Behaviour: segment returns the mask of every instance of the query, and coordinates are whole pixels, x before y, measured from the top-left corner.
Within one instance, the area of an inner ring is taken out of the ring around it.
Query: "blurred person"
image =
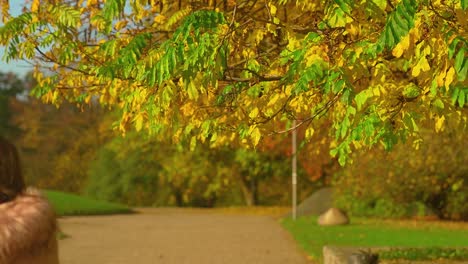
[[[21,170],[21,166],[17,150],[15,146],[0,136],[0,264],[58,264],[58,248],[56,235],[57,231],[57,226],[55,213],[48,201],[38,190],[26,187]]]

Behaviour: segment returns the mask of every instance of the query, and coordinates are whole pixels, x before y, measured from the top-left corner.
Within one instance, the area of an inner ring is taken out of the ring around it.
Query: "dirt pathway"
[[[280,227],[278,221],[271,217],[250,215],[224,214],[208,210],[160,209],[145,209],[141,214],[110,216],[82,217],[72,217],[59,220],[62,230],[71,237],[60,241],[60,254],[61,264],[176,264],[251,264],[299,264],[308,263],[305,257],[298,249],[290,235]]]

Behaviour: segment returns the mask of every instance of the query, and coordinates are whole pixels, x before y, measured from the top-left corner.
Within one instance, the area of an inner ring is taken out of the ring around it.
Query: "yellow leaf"
[[[382,95],[380,93],[380,88],[378,85],[377,87],[373,87],[372,89],[372,93],[374,96],[378,96]]]
[[[191,140],[190,141],[190,150],[193,151],[194,151],[197,144],[197,141],[195,136],[192,136]]]
[[[420,68],[417,64],[412,70],[412,76],[415,77],[419,76],[420,72]]]
[[[442,87],[444,84],[444,79],[446,75],[446,67],[444,70],[440,72],[438,76],[436,78],[437,83],[438,87]]]
[[[98,1],[96,0],[88,0],[87,3],[87,7],[91,7],[97,4]]]
[[[167,18],[163,15],[159,15],[161,14],[157,15],[154,18],[154,22],[157,24],[162,24],[166,19]]]
[[[412,76],[415,77],[419,76],[419,75],[421,71],[425,72],[429,70],[430,70],[430,66],[425,56],[422,56],[418,62],[413,68],[412,72]]]
[[[251,131],[250,135],[252,142],[254,145],[254,146],[258,145],[259,142],[261,138],[261,133],[259,128],[257,127],[253,128],[252,130],[252,128],[250,129]]]
[[[256,107],[249,113],[249,117],[252,119],[253,119],[257,117],[259,113],[259,109]]]
[[[280,97],[278,93],[275,93],[271,98],[267,105],[268,107],[271,106],[275,105],[279,98]]]
[[[383,0],[372,0],[376,6],[377,5],[381,10],[385,11],[387,5],[387,1]]]
[[[270,9],[270,12],[272,16],[275,16],[277,12],[277,7],[270,3],[269,5]]]
[[[128,21],[124,20],[120,20],[122,21],[118,21],[115,25],[115,29],[118,31],[125,27],[127,25]]]
[[[285,88],[285,94],[288,96],[290,96],[292,93],[293,86],[291,85],[287,85]]]
[[[394,56],[397,58],[401,57],[405,51],[409,48],[410,42],[410,35],[408,34],[396,45],[392,52],[393,56]]]
[[[36,13],[39,9],[40,4],[40,0],[33,0],[31,4],[31,11],[32,13]]]
[[[194,80],[191,80],[189,83],[187,91],[188,93],[189,99],[194,100],[198,99],[199,94],[194,82]]]
[[[453,82],[455,73],[455,70],[452,66],[448,71],[445,78],[445,86],[446,90],[448,90],[451,83]]]
[[[184,104],[181,108],[182,113],[186,116],[192,116],[194,112],[195,108],[193,107],[192,103],[189,102],[189,103]]]
[[[135,127],[137,131],[139,131],[143,128],[144,118],[144,117],[141,113],[137,115],[134,120],[135,124]]]
[[[289,106],[292,108],[297,108],[299,104],[299,99],[300,98],[296,97],[294,98],[290,101]]]
[[[431,48],[428,44],[424,49],[422,53],[424,55],[430,55],[431,53]]]
[[[362,148],[362,146],[360,142],[358,141],[352,141],[352,142],[356,149],[358,149]]]
[[[355,23],[351,23],[347,25],[346,30],[351,36],[355,36],[359,35],[360,31],[359,24]],[[357,56],[359,56],[358,54]]]
[[[314,134],[315,131],[313,127],[311,126],[312,127],[308,127],[305,133],[305,137],[306,139],[310,139]]]
[[[443,131],[444,127],[445,116],[440,116],[442,117],[436,117],[435,128],[436,132],[440,132]]]
[[[430,66],[425,56],[421,58],[420,62],[422,71],[425,72],[430,70]]]

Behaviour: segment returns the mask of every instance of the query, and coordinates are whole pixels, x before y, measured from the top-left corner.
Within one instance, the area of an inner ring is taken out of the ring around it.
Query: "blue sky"
[[[0,71],[3,72],[13,72],[21,76],[24,76],[27,72],[32,70],[32,69],[31,65],[23,61],[11,61],[7,64],[3,59],[4,52],[4,48],[0,47]],[[24,1],[16,0],[10,0],[10,14],[13,16],[17,16],[21,11],[22,6],[24,3]]]

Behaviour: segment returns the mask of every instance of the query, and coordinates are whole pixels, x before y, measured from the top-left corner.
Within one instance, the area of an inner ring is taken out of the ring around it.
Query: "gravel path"
[[[185,209],[145,209],[140,214],[126,215],[64,218],[59,220],[61,228],[70,237],[60,241],[60,254],[61,264],[157,264],[208,264],[217,263],[228,264],[303,264],[308,263],[304,255],[299,251],[292,238],[279,224],[273,217],[249,215],[225,214],[209,210]]]

